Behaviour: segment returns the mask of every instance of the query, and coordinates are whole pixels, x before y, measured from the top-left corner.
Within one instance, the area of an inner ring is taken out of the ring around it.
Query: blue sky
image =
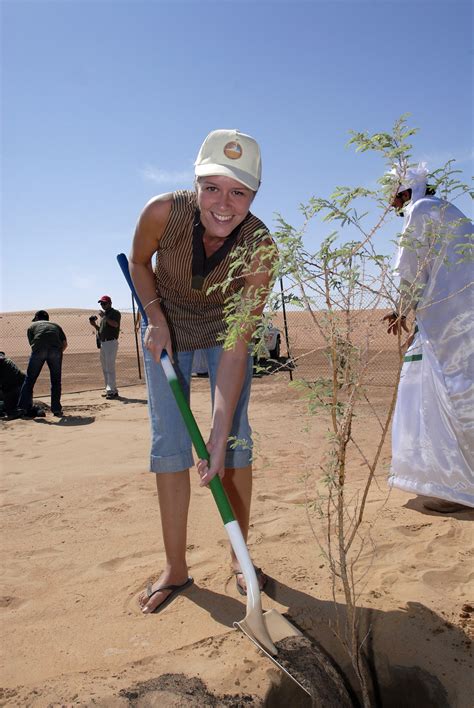
[[[472,6],[469,1],[383,1],[242,1],[40,0],[2,0],[2,284],[0,310],[4,311],[59,307],[95,307],[99,295],[110,294],[116,307],[130,307],[130,296],[115,261],[116,253],[129,250],[136,221],[145,203],[155,194],[192,186],[194,160],[203,138],[214,128],[237,128],[254,136],[262,146],[263,184],[251,210],[273,229],[275,211],[297,226],[301,221],[297,206],[313,195],[326,196],[339,184],[373,184],[383,169],[381,161],[346,148],[350,130],[388,131],[399,114],[411,113],[410,123],[420,129],[414,140],[416,158],[428,160],[430,169],[454,156],[467,179],[472,172]],[[381,250],[391,251],[388,232]],[[323,234],[313,233],[314,243]]]

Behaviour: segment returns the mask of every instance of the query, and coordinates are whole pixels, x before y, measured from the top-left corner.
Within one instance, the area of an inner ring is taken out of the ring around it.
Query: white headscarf
[[[389,173],[391,175],[397,179],[399,185],[397,193],[409,189],[413,190],[411,200],[413,203],[425,196],[427,184],[427,177],[429,173],[425,162],[421,162],[415,167],[408,167],[405,169],[399,166],[393,168]]]

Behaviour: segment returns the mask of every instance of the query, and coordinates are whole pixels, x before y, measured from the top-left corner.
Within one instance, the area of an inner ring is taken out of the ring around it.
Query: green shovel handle
[[[204,459],[210,462],[210,456],[199,429],[178,381],[175,371],[167,352],[163,351],[161,355],[161,359],[165,373],[197,454],[200,459]],[[208,485],[212,493],[222,519],[225,524],[235,520],[233,512],[220,478],[215,475]],[[132,280],[129,269],[128,260],[125,254],[117,254],[117,261],[128,284],[142,316],[144,323],[148,324],[146,312],[141,303]],[[174,375],[167,375],[171,371]]]
[[[210,456],[198,426],[181,388],[179,382],[176,378],[169,381],[172,391],[181,414],[194,446],[197,456],[210,462]],[[220,477],[216,475],[212,479],[208,485],[213,495],[224,524],[235,520],[233,512],[226,493],[222,484]],[[161,355],[161,359],[169,358],[166,352]]]

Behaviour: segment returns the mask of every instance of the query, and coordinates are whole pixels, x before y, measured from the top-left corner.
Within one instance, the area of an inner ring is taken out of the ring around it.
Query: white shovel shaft
[[[261,613],[262,611],[260,590],[256,573],[239,525],[237,521],[232,521],[224,525],[226,530],[231,544],[236,556],[245,579],[247,587],[247,613],[251,610],[257,610]]]
[[[235,624],[261,648],[265,650],[269,656],[277,655],[277,650],[266,626],[262,610],[260,590],[256,573],[238,522],[234,520],[225,524],[225,528],[245,579],[247,588],[247,603],[245,619]]]
[[[176,380],[177,378],[175,370],[168,355],[164,352],[161,357],[160,361],[168,381]]]

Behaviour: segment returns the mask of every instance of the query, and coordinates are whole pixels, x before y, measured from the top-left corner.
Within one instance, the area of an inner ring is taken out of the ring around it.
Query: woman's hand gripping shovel
[[[247,589],[247,605],[245,618],[233,625],[240,628],[258,648],[262,650],[276,665],[293,679],[304,691],[309,692],[276,658],[278,652],[275,643],[292,636],[301,636],[301,632],[288,621],[275,609],[262,613],[261,596],[257,576],[239,525],[235,518],[227,496],[219,477],[215,476],[208,485],[216,503],[230,541],[245,578]],[[209,454],[196,422],[183,393],[173,366],[167,352],[163,351],[161,355],[161,363],[190,436],[198,458],[209,460]],[[136,292],[130,275],[127,257],[124,253],[117,255],[117,260],[134,297],[145,324],[148,322],[146,314]]]

